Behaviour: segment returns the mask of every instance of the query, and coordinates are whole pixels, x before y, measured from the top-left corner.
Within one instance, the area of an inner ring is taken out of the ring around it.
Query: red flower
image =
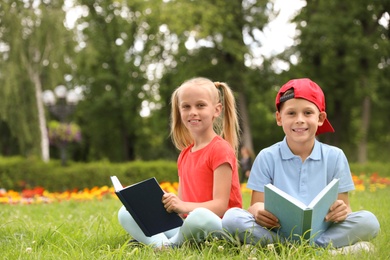
[[[35,190],[28,189],[24,189],[22,192],[21,196],[24,198],[33,198],[35,194],[34,191]]]
[[[43,196],[43,193],[45,189],[42,187],[38,186],[33,189],[33,190],[35,194],[36,195]]]

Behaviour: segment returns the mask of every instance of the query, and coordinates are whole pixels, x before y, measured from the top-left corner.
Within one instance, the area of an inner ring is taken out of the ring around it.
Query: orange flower
[[[104,197],[118,199],[116,195],[113,187],[104,186],[100,187],[96,186],[91,188],[85,188],[81,190],[76,189],[59,192],[50,192],[41,187],[36,187],[32,189],[23,189],[20,193],[13,190],[0,189],[0,204],[22,204],[26,205],[33,204],[59,202],[69,200],[81,201],[100,200]],[[379,189],[389,188],[390,184],[390,178],[386,177],[382,177],[376,172],[369,175],[362,173],[360,175],[352,174],[352,179],[358,192],[365,191],[375,192]],[[164,191],[177,194],[179,185],[178,182],[163,182],[159,184]],[[246,183],[241,184],[241,193],[251,193],[251,190],[247,188]]]

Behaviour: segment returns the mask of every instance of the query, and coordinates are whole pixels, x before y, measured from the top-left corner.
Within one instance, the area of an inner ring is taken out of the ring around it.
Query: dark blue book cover
[[[157,181],[154,177],[123,188],[116,176],[110,176],[117,195],[127,210],[132,216],[146,236],[151,236],[181,226],[183,221],[179,215],[175,213],[168,213],[164,207],[162,201],[162,197],[164,193]]]

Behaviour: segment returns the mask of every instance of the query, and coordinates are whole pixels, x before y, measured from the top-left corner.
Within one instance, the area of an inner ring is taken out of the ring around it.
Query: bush
[[[354,163],[350,163],[351,172],[355,175],[366,174],[370,175],[373,173],[378,173],[380,176],[385,177],[390,177],[390,164],[388,163],[374,162],[371,162],[363,164]]]
[[[48,163],[45,163],[38,159],[25,159],[21,157],[0,157],[0,188],[11,189],[19,191],[25,188],[32,188],[37,186],[41,186],[50,191],[62,191],[76,189],[91,188],[97,186],[112,186],[109,176],[114,175],[118,177],[122,184],[126,186],[150,177],[156,177],[159,182],[173,182],[178,180],[176,162],[172,161],[138,161],[122,163],[99,162],[85,163],[81,163],[69,162],[66,167],[62,167],[60,160],[53,160]],[[352,173],[356,175],[377,173],[381,176],[386,177],[390,177],[390,165],[385,163],[374,163],[361,164],[351,163],[350,165]]]
[[[123,163],[97,162],[87,163],[75,163],[69,162],[66,167],[62,167],[60,161],[51,160],[48,164],[36,159],[24,159],[20,157],[14,157],[8,158],[0,157],[0,188],[11,189],[19,191],[25,188],[29,188],[41,186],[50,191],[62,191],[76,189],[90,188],[96,186],[112,186],[109,176],[116,175],[125,187],[126,186],[150,177],[156,177],[159,182],[167,181],[173,182],[178,180],[176,162],[170,161],[138,161]]]

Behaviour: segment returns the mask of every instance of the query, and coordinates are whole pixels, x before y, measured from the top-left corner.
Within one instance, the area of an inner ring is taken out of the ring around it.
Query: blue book
[[[154,177],[126,187],[123,187],[119,180],[116,176],[111,176],[111,180],[113,184],[116,194],[122,203],[144,233],[145,235],[149,237],[162,232],[181,226],[183,222],[182,218],[177,213],[168,213],[164,207],[162,201],[162,197],[164,193],[157,181]]]
[[[317,236],[321,234],[330,226],[331,222],[326,222],[325,217],[329,211],[330,206],[336,201],[338,194],[339,179],[334,179],[307,205],[271,184],[265,185],[264,198],[264,208],[278,218],[280,223],[279,234],[294,241],[301,241],[301,239],[309,240],[309,243],[313,243]]]

